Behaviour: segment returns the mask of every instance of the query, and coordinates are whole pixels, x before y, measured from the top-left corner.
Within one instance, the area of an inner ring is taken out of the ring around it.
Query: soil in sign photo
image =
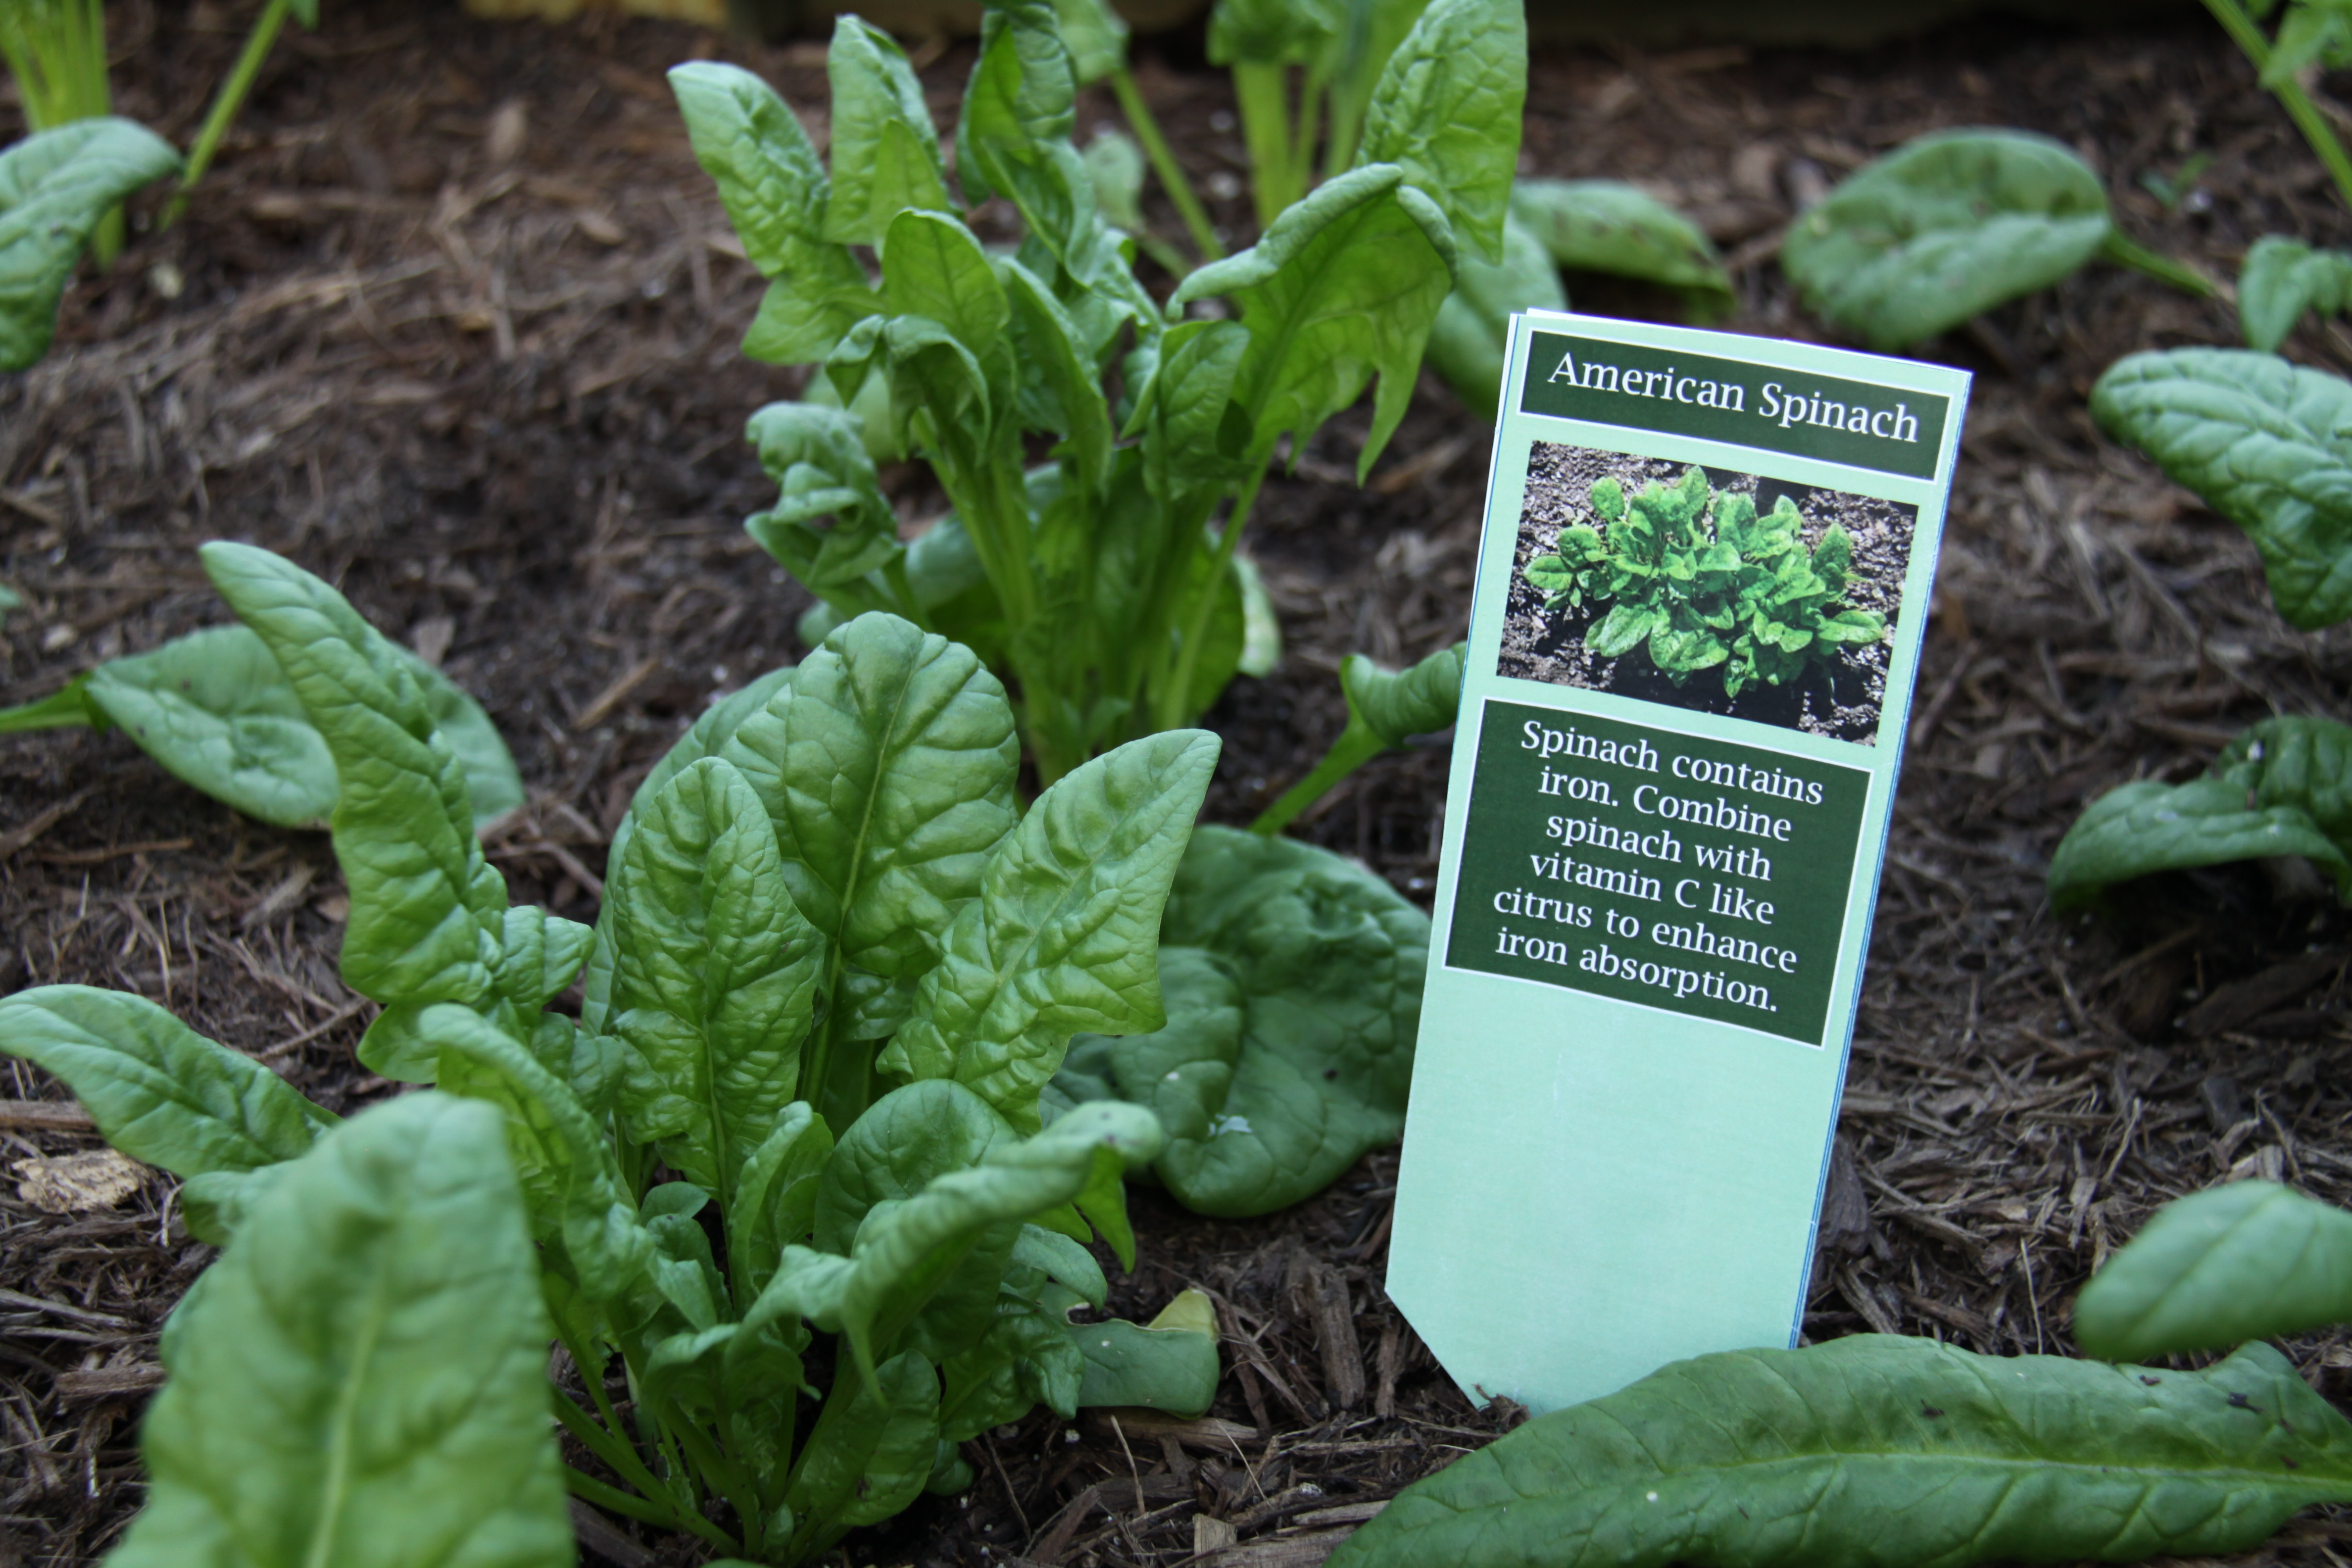
[[[1706,469],[1615,452],[1538,441],[1531,451],[1497,674],[1668,703],[1867,744],[1874,742],[1916,511],[1900,503],[1724,469]]]

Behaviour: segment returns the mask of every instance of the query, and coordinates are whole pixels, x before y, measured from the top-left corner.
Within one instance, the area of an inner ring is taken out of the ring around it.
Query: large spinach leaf
[[[2271,1348],[2253,1345],[2204,1372],[2143,1371],[2048,1356],[1984,1357],[1923,1340],[1864,1334],[1804,1349],[1728,1352],[1675,1363],[1614,1394],[1542,1416],[1405,1491],[1331,1557],[1332,1568],[1464,1568],[1506,1562],[1550,1568],[1657,1568],[1683,1561],[1727,1568],[1948,1568],[2008,1559],[2115,1561],[2241,1551],[2258,1543],[2299,1507],[2352,1498],[2352,1427]]]
[[[42,131],[0,152],[0,371],[21,371],[40,361],[54,338],[58,306],[77,260],[104,217],[132,192],[181,168],[179,157],[166,142],[129,120],[100,115]]]
[[[2047,879],[2053,905],[2063,911],[2093,901],[2116,884],[2154,873],[2280,855],[2305,856],[2336,878],[2339,893],[2352,902],[2352,727],[2326,719],[2283,716],[2262,721],[2241,734],[2216,760],[2208,775],[2177,786],[2146,780],[2121,786],[2096,800],[2072,826],[2053,856]]]
[[[2326,373],[2296,367],[2274,355],[2246,351],[2183,349],[2133,354],[2108,368],[2093,389],[2091,410],[2104,431],[2149,455],[2165,472],[2249,533],[2260,552],[2281,616],[2298,629],[2315,630],[2352,617],[2352,384]]]
[[[2244,1181],[2197,1193],[2166,1205],[2101,1269],[2077,1300],[2073,1329],[2085,1351],[2117,1361],[2224,1348],[2246,1342],[2302,1332],[2352,1320],[2352,1215],[2269,1182]]]
[[[574,1561],[544,1376],[549,1334],[520,1196],[494,1110],[442,1095],[407,1096],[361,1116],[280,1170],[225,1253],[169,1321],[163,1356],[173,1374],[142,1426],[150,1500],[108,1563],[123,1568],[205,1563],[299,1568],[323,1563],[416,1568],[459,1563],[556,1568]]]
[[[2020,131],[1942,132],[1917,139],[1856,173],[1791,226],[1782,247],[1782,263],[1811,308],[1876,350],[1896,350],[1959,324],[1994,305],[2058,282],[2089,260],[2108,240],[2113,227],[2105,190],[2096,174],[2070,149],[2052,139]]]
[[[1736,303],[1730,278],[1712,243],[1694,221],[1637,187],[1619,182],[1601,180],[1567,181],[1529,178],[1516,182],[1510,195],[1510,215],[1539,241],[1559,269],[1617,275],[1660,286],[1680,296],[1689,319],[1703,325],[1728,314]]]
[[[1205,826],[1196,831],[1162,921],[1161,971],[1169,1023],[1151,1034],[1078,1040],[1054,1087],[1058,1104],[1113,1096],[1150,1107],[1168,1129],[1170,1142],[1154,1173],[1188,1207],[1222,1216],[1265,1214],[1319,1192],[1365,1152],[1401,1135],[1429,941],[1429,919],[1363,867],[1303,843]]]

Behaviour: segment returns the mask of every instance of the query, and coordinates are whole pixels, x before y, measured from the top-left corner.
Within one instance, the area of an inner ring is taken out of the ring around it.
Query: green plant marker
[[[1469,636],[1387,1288],[1451,1375],[1475,1398],[1505,1394],[1541,1412],[1609,1394],[1679,1358],[1794,1343],[1969,381],[1949,369],[1806,345],[1549,312],[1514,317]]]

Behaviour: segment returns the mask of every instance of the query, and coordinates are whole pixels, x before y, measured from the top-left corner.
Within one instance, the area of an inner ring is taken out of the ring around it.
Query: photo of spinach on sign
[[[1531,451],[1497,674],[1633,697],[1874,744],[1916,511],[1907,505],[1756,476],[1541,441]]]

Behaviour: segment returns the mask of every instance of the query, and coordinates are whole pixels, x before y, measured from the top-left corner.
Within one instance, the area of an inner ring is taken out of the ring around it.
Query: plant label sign
[[[1946,368],[1801,344],[1562,314],[1515,318],[1465,664],[1428,976],[1402,1156],[1386,1288],[1453,1378],[1475,1396],[1506,1395],[1540,1412],[1610,1393],[1672,1361],[1720,1350],[1793,1344],[1798,1332],[1969,376]]]

